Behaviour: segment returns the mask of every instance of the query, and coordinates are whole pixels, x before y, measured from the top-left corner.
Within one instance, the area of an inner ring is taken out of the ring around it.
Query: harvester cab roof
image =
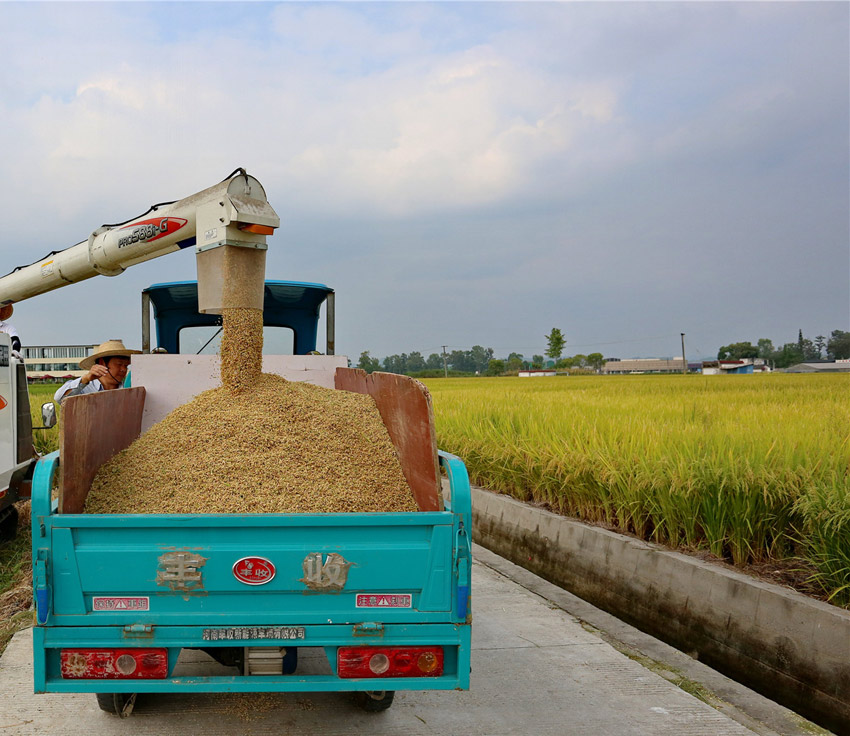
[[[266,280],[263,291],[263,320],[266,327],[290,328],[293,334],[293,355],[306,355],[316,351],[321,305],[326,302],[326,328],[327,342],[325,354],[334,355],[334,290],[324,284],[292,281]],[[142,297],[142,350],[146,353],[150,352],[150,305],[152,305],[156,328],[157,346],[172,354],[187,352],[185,345],[181,345],[181,331],[192,327],[214,327],[221,324],[221,315],[200,313],[198,309],[198,285],[196,281],[155,284],[144,290]]]

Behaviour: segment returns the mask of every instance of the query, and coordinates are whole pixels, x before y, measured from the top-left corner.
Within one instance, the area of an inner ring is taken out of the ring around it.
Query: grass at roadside
[[[30,515],[28,502],[18,503],[19,519],[17,538],[0,544],[0,653],[2,653],[11,638],[17,631],[30,625],[32,621],[32,614],[29,610],[32,599],[32,583]],[[41,426],[41,404],[51,400],[58,384],[34,384],[29,387],[33,427]],[[33,430],[33,442],[36,450],[43,455],[58,448],[58,425],[50,430]]]
[[[17,538],[0,544],[0,654],[4,650],[9,640],[17,631],[31,624],[33,615],[29,611],[32,598],[32,573],[30,543],[29,510],[29,502],[17,504],[20,515]]]

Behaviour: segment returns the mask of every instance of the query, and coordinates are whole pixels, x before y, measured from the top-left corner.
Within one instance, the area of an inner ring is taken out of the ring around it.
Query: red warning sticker
[[[93,597],[92,606],[92,611],[106,611],[110,612],[119,611],[149,611],[149,597]]]
[[[356,594],[356,608],[412,608],[412,594]]]

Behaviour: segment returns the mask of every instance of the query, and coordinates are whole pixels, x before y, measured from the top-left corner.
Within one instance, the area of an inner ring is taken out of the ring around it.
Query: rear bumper
[[[149,634],[138,636],[125,633],[122,627],[50,627],[38,626],[34,628],[34,692],[130,692],[145,693],[164,692],[281,692],[469,689],[471,626],[466,624],[432,624],[394,625],[384,626],[380,635],[359,636],[350,625],[309,625],[304,627],[304,638],[296,641],[281,639],[210,641],[204,638],[204,626],[172,626],[156,627]],[[244,676],[179,676],[156,680],[66,680],[61,677],[59,663],[61,649],[68,648],[164,647],[169,649],[170,673],[182,648],[209,648],[217,646],[290,646],[323,648],[333,674],[307,674]],[[342,646],[435,646],[444,648],[444,674],[438,677],[340,679],[336,674],[336,650]]]

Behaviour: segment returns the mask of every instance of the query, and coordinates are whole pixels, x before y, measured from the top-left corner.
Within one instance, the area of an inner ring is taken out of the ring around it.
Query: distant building
[[[842,359],[831,362],[811,362],[801,363],[788,368],[783,372],[792,373],[825,373],[850,372],[850,359]]]
[[[702,371],[703,375],[744,374],[750,374],[764,372],[769,372],[770,368],[764,359],[758,358],[747,358],[736,360],[725,360],[703,361],[702,366]]]
[[[91,345],[56,345],[52,346],[24,346],[21,351],[24,358],[28,380],[41,382],[66,380],[82,376],[85,372],[80,369],[79,362],[82,358],[92,354],[97,346]]]
[[[685,367],[685,362],[682,357],[665,359],[651,358],[629,359],[622,360],[618,359],[607,359],[602,368],[602,373],[607,375],[618,374],[663,373],[681,373]]]
[[[521,370],[517,373],[519,377],[543,377],[556,376],[556,370],[540,369],[533,369],[531,370]]]

